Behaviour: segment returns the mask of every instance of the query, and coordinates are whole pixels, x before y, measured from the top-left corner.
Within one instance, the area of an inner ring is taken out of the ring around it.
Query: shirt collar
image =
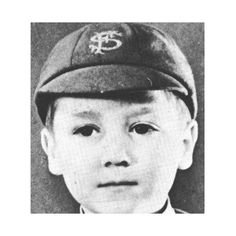
[[[168,200],[167,198],[168,204],[166,210],[162,213],[165,214],[175,214],[175,211],[171,204],[169,197]]]

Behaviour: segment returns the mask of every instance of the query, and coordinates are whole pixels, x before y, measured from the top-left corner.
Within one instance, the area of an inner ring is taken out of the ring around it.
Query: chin
[[[91,206],[88,206],[87,209],[95,213],[106,213],[110,214],[123,213],[134,213],[135,208],[134,204],[135,205],[133,201],[129,200],[131,201],[123,201],[105,202],[104,203],[100,202],[101,203],[94,205],[95,204],[91,204]]]

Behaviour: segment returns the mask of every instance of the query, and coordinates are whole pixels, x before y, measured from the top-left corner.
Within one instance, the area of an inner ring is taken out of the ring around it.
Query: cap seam
[[[79,32],[81,33],[79,34],[74,47],[72,51],[70,62],[70,66],[72,66],[72,62],[75,50],[76,47],[82,35],[83,32],[84,34],[84,32],[87,28],[88,27],[84,27],[84,30]]]

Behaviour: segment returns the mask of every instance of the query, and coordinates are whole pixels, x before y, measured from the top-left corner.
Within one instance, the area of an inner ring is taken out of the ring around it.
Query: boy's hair
[[[53,131],[53,123],[56,110],[57,106],[57,98],[53,98],[55,99],[50,99],[50,101],[48,103],[48,110],[46,116],[45,122],[45,126],[49,131]]]
[[[131,91],[129,92],[118,91],[114,92],[105,94],[69,94],[62,96],[62,95],[51,97],[49,98],[48,103],[48,108],[46,117],[45,122],[45,126],[49,131],[53,131],[53,124],[54,118],[58,103],[57,102],[58,98],[63,97],[86,98],[90,98],[105,99],[119,101],[123,103],[145,103],[153,101],[153,97],[150,95],[149,91]],[[163,95],[165,95],[168,101],[172,101],[173,103],[173,107],[178,110],[177,111],[177,112],[181,119],[182,119],[187,122],[191,119],[191,115],[187,106],[183,100],[174,92],[172,92],[165,90],[158,90],[163,92]]]

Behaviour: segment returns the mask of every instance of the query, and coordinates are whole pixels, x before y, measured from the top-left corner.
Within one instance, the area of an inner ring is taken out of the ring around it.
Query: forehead
[[[133,113],[138,112],[141,114],[156,113],[154,112],[163,113],[176,113],[176,107],[174,104],[174,95],[168,95],[162,91],[150,91],[147,93],[125,94],[118,96],[97,97],[93,98],[89,97],[85,98],[73,97],[64,97],[57,99],[57,109],[56,113],[67,115],[73,115],[79,112],[99,114],[101,116],[103,116],[110,112],[121,112],[125,114]]]

